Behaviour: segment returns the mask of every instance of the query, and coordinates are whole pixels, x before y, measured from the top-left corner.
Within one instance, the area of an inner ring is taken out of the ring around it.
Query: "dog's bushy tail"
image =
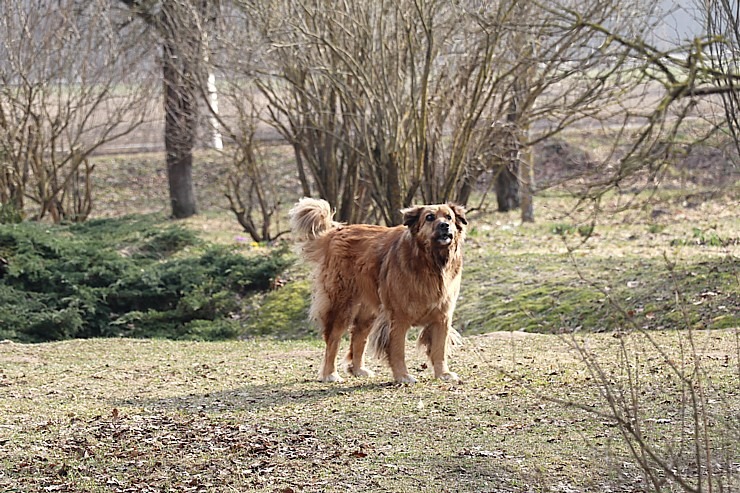
[[[299,200],[289,212],[291,230],[298,242],[303,242],[317,238],[324,232],[338,225],[333,220],[333,213],[329,203],[324,200],[305,197]]]
[[[381,314],[375,321],[368,338],[368,347],[370,355],[379,360],[383,361],[387,361],[388,355],[388,349],[390,342],[391,323]]]
[[[462,345],[463,341],[462,336],[457,330],[452,327],[448,327],[445,344],[445,356],[449,356],[453,353],[454,349]],[[428,356],[431,345],[432,337],[434,337],[431,327],[428,326],[423,328],[419,334],[417,341],[417,350]]]

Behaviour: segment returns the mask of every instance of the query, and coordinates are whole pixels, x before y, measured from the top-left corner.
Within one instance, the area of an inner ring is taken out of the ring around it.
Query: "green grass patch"
[[[245,322],[244,336],[269,336],[283,338],[315,337],[316,331],[308,319],[308,314],[310,302],[310,289],[309,282],[305,280],[293,281],[278,289],[254,296],[250,301],[253,305]]]
[[[456,315],[457,324],[467,333],[482,333],[501,330],[520,330],[530,332],[555,333],[579,331],[601,332],[635,326],[648,329],[719,328],[740,326],[740,302],[736,262],[729,256],[672,266],[662,258],[608,257],[590,256],[572,257],[566,253],[543,255],[539,254],[515,255],[502,253],[497,255],[480,255],[476,263],[465,270],[461,298]]]
[[[676,246],[691,246],[695,245],[700,246],[725,247],[738,244],[740,241],[737,237],[723,237],[718,234],[717,231],[711,229],[707,230],[693,226],[691,237],[689,238],[676,238],[671,241],[671,245]]]

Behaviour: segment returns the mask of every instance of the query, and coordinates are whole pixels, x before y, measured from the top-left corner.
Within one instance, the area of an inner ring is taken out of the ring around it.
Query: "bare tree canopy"
[[[398,225],[400,210],[414,202],[436,203],[454,201],[474,208],[482,206],[493,188],[501,212],[520,207],[523,221],[534,221],[534,146],[576,125],[609,130],[614,135],[612,152],[579,181],[593,197],[641,171],[656,177],[676,155],[675,138],[686,121],[698,117],[700,105],[722,102],[724,117],[710,122],[711,131],[737,136],[737,16],[729,4],[713,3],[702,10],[709,35],[678,47],[648,43],[660,17],[656,5],[634,0],[450,2],[425,0],[334,2],[275,0],[267,2],[186,0],[101,2],[14,0],[3,3],[2,90],[3,158],[13,165],[4,167],[3,203],[22,208],[29,199],[41,207],[38,217],[86,217],[90,208],[84,183],[90,172],[84,158],[96,147],[129,131],[144,119],[143,91],[153,59],[161,70],[168,183],[173,217],[186,217],[197,212],[192,175],[194,150],[204,107],[213,127],[223,130],[236,171],[228,181],[230,205],[240,223],[256,241],[275,238],[272,219],[279,210],[281,179],[260,159],[258,131],[268,125],[291,145],[302,193],[327,198],[344,222],[377,221]],[[43,149],[55,149],[47,170],[40,172],[38,142],[43,137]],[[60,212],[59,198],[78,194],[78,212]],[[47,186],[47,175],[71,173],[57,185]],[[111,117],[104,126],[92,118],[104,107]],[[220,114],[215,97],[220,91],[228,114]],[[28,191],[29,176],[42,180],[34,193]],[[100,139],[81,145],[93,129]],[[122,96],[121,87],[137,87]],[[75,183],[76,191],[61,191]]]
[[[705,20],[707,32],[713,42],[708,43],[709,53],[708,57],[714,82],[721,95],[727,124],[727,130],[732,137],[739,154],[740,153],[740,12],[736,2],[727,0],[706,3]]]
[[[577,6],[589,23],[572,16],[571,4],[545,4],[502,1],[482,6],[469,2],[453,4],[444,1],[356,2],[324,8],[322,4],[282,0],[259,5],[239,3],[250,22],[251,53],[259,53],[249,75],[266,99],[267,120],[293,145],[304,192],[324,197],[337,208],[340,219],[354,222],[369,214],[394,225],[399,222],[398,210],[416,200],[427,202],[459,201],[466,204],[477,181],[486,174],[508,170],[526,202],[522,218],[532,220],[531,196],[536,188],[532,180],[531,148],[535,143],[594,113],[624,91],[629,79],[622,71],[625,47],[605,42],[609,36],[593,27],[602,25],[635,35],[649,28],[650,9],[640,3],[595,1]]]

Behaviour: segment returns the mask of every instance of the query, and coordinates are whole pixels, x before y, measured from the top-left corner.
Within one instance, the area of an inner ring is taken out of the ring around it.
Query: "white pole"
[[[212,136],[212,146],[214,149],[221,150],[223,149],[223,142],[221,133],[220,133],[218,120],[214,114],[218,114],[218,97],[215,74],[209,71],[207,79],[207,88],[209,104],[211,107],[213,114],[211,114],[209,119],[210,121]]]

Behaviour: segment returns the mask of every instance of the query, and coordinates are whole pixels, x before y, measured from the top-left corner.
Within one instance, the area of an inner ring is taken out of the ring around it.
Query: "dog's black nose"
[[[450,226],[448,223],[444,222],[440,223],[439,222],[438,229],[442,232],[449,232],[450,228]]]

